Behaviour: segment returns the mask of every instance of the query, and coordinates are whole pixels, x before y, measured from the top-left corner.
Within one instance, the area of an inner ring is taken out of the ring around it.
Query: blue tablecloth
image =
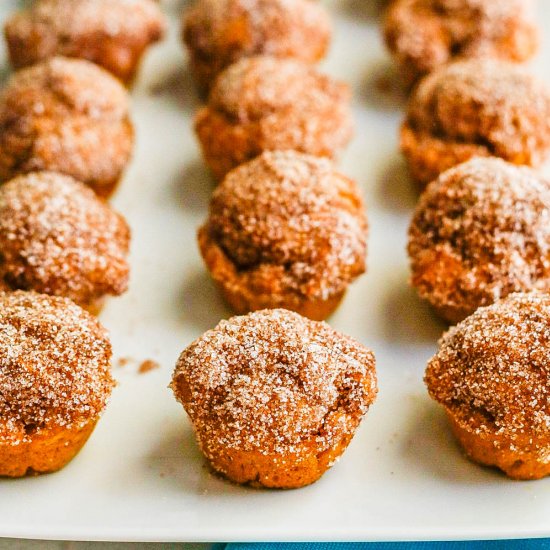
[[[253,543],[247,544],[239,543],[227,544],[225,550],[550,550],[550,539],[531,539],[527,540],[478,541],[454,542],[426,542],[408,543],[404,542],[396,543],[278,543]]]

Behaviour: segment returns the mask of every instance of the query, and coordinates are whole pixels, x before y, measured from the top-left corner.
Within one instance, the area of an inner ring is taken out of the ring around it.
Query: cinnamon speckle
[[[224,321],[190,345],[180,356],[173,376],[172,389],[191,417],[200,443],[207,441],[211,454],[227,448],[256,451],[263,454],[276,453],[282,460],[286,454],[299,452],[300,446],[311,440],[320,451],[331,447],[334,438],[354,431],[361,418],[374,400],[377,391],[373,354],[352,339],[336,332],[325,323],[311,321],[287,310],[264,310]]]
[[[28,429],[38,433],[43,427],[62,426],[67,427],[83,425],[103,411],[114,384],[110,373],[111,345],[106,331],[95,318],[66,298],[48,296],[31,292],[16,291],[12,293],[0,293],[0,442],[15,445],[28,439]]]

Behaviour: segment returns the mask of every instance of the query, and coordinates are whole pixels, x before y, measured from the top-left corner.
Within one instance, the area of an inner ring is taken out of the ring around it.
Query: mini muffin
[[[476,158],[447,171],[427,187],[420,199],[409,230],[408,252],[411,260],[412,284],[423,298],[429,301],[443,318],[455,324],[478,309],[512,293],[539,290],[550,293],[550,181],[530,168],[515,166],[495,158]]]
[[[456,59],[475,57],[488,57],[513,62],[522,62],[535,55],[539,44],[539,34],[535,19],[534,0],[394,0],[388,9],[384,24],[384,33],[386,44],[397,61],[406,83],[411,84],[420,77]]]
[[[344,452],[363,416],[374,401],[377,393],[375,363],[372,352],[347,336],[338,333],[322,322],[315,322],[283,309],[262,311],[220,322],[216,328],[207,332],[183,351],[177,363],[171,386],[177,399],[182,403],[192,422],[199,446],[215,471],[238,483],[274,488],[297,488],[315,482]]]
[[[5,32],[10,60],[15,69],[31,65],[57,55],[86,59],[100,65],[126,83],[131,81],[136,72],[143,54],[149,45],[161,39],[165,30],[165,21],[159,6],[152,0],[37,0],[27,9],[14,14],[5,25]]]
[[[98,195],[106,197],[112,193],[130,157],[133,146],[133,128],[128,115],[128,94],[119,81],[99,67],[88,61],[56,57],[29,68],[23,69],[13,75],[0,96],[0,181],[6,181],[21,173],[43,170],[55,171],[69,175],[93,188]]]
[[[474,156],[497,156],[515,164],[538,166],[547,158],[550,146],[550,91],[541,81],[523,71],[517,66],[493,60],[469,60],[456,63],[438,70],[421,81],[409,103],[406,119],[401,130],[401,148],[408,161],[412,175],[422,186],[436,178],[441,172]]]
[[[312,67],[295,60],[261,56],[242,59],[221,73],[210,94],[208,105],[199,110],[195,120],[195,129],[201,144],[205,159],[217,179],[222,179],[224,175],[234,167],[255,157],[265,150],[291,149],[318,156],[334,157],[349,141],[353,132],[349,88],[345,85],[319,73]]]
[[[336,309],[350,283],[365,271],[367,223],[359,190],[354,182],[337,172],[330,161],[292,151],[267,152],[230,172],[213,194],[208,219],[199,231],[198,239],[203,259],[230,306],[237,314],[267,308],[288,308],[315,320],[323,320]]]
[[[105,296],[122,294],[127,289],[129,273],[128,255],[130,236],[130,230],[124,218],[83,184],[67,176],[45,172],[38,172],[19,176],[0,187],[0,278],[3,290],[32,290],[42,293],[68,297],[82,307],[97,313]]]
[[[0,476],[18,477],[59,470],[75,456],[87,440],[106,405],[114,383],[110,373],[111,345],[106,331],[95,318],[68,299],[29,292],[18,291],[11,293],[0,293]]]
[[[325,9],[316,2],[309,0],[198,0],[193,6],[185,11],[183,19],[182,36],[189,51],[192,69],[202,90],[208,90],[217,75],[225,68],[243,57],[265,54],[277,57],[289,57],[298,59],[308,63],[313,63],[324,57],[330,41],[331,29],[329,17]]]
[[[445,334],[441,340],[439,351],[428,364],[425,379],[430,395],[444,407],[455,435],[471,459],[482,464],[499,468],[513,479],[537,479],[550,475],[550,296],[542,293],[517,293],[490,306],[479,309],[471,316]]]

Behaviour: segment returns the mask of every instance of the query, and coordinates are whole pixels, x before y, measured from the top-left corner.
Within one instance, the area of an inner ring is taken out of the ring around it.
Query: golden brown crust
[[[62,467],[82,446],[105,407],[114,383],[110,373],[111,347],[107,333],[95,318],[68,299],[29,292],[0,293],[0,475],[19,476],[30,472],[50,471]]]
[[[106,71],[87,61],[57,57],[18,72],[12,76],[0,97],[0,181],[6,181],[21,173],[44,170],[54,171],[69,175],[93,188],[99,196],[107,196],[112,192],[130,157],[133,145],[133,128],[128,115],[128,95],[123,86]]]
[[[91,435],[96,424],[96,420],[92,420],[83,426],[46,428],[39,433],[31,436],[28,440],[15,445],[0,445],[0,476],[11,477],[20,477],[54,472],[62,468],[76,456]]]
[[[80,306],[92,311],[98,310],[105,295],[120,295],[127,290],[129,271],[128,256],[130,237],[130,230],[124,218],[98,197],[86,186],[67,176],[49,172],[38,172],[20,176],[0,187],[0,277],[6,290],[21,289],[68,297]]]
[[[475,158],[445,172],[424,190],[409,228],[408,252],[411,262],[411,282],[422,298],[428,300],[444,318],[454,324],[480,308],[514,292],[526,292],[534,289],[550,293],[550,182],[538,173],[526,167],[518,167],[496,158]]]
[[[258,309],[284,307],[318,320],[326,318],[340,302],[348,285],[365,270],[367,224],[359,191],[354,182],[335,171],[331,161],[290,151],[275,151],[266,153],[230,172],[213,194],[208,220],[199,232],[199,245],[206,264],[227,300],[238,314]]]
[[[241,58],[264,54],[280,57],[295,58],[307,63],[313,63],[324,57],[330,40],[331,28],[328,14],[322,6],[311,0],[199,0],[184,13],[182,24],[182,37],[189,51],[192,68],[200,87],[204,90],[208,90],[218,74],[224,69]]]
[[[434,72],[421,81],[410,100],[401,134],[401,148],[408,161],[412,175],[423,186],[432,181],[443,171],[474,156],[497,156],[515,164],[537,166],[541,165],[547,157],[550,147],[550,92],[543,83],[514,65],[492,60],[470,60],[455,63]]]
[[[353,130],[353,125],[349,103],[350,93],[347,86],[319,73],[313,68],[297,61],[263,56],[242,59],[221,73],[210,93],[208,105],[197,112],[195,130],[200,141],[205,159],[217,179],[221,179],[228,171],[267,150],[294,150],[318,156],[334,157],[350,140]]]
[[[550,295],[535,292],[513,294],[490,306],[481,308],[457,326],[450,329],[440,341],[439,351],[428,363],[425,379],[430,395],[444,407],[451,420],[452,427],[470,457],[484,464],[496,466],[516,479],[534,479],[550,474],[550,365],[548,360],[550,336]]]
[[[262,311],[224,321],[190,345],[180,356],[173,377],[172,385],[176,398],[183,404],[193,423],[199,445],[214,469],[235,481],[269,487],[292,488],[309,484],[319,478],[344,450],[364,415],[374,400],[377,392],[374,355],[352,339],[336,332],[324,323],[315,322],[288,311],[279,309]]]
[[[454,60],[475,57],[489,57],[514,62],[526,61],[536,53],[539,43],[539,30],[536,24],[533,0],[462,0],[458,3],[454,0],[394,0],[387,11],[384,23],[384,35],[386,43],[399,65],[406,83],[411,84],[420,77]]]
[[[198,236],[199,247],[203,258],[208,269],[227,303],[235,314],[245,314],[252,311],[277,307],[287,309],[298,313],[310,319],[319,321],[327,319],[339,306],[344,296],[345,291],[340,292],[326,299],[309,299],[288,291],[282,291],[280,281],[276,277],[276,268],[266,269],[267,273],[255,273],[250,276],[240,274],[232,261],[223,250],[211,237],[206,228],[202,227],[199,231]]]
[[[12,65],[16,68],[31,65],[57,55],[87,59],[101,66],[128,84],[133,79],[142,56],[149,45],[161,39],[165,31],[166,24],[161,11],[157,4],[151,0],[38,0],[28,9],[17,13],[10,18],[5,25],[5,34]]]

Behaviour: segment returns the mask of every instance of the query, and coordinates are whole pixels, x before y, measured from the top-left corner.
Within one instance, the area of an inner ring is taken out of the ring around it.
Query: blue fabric
[[[550,550],[550,539],[530,539],[525,540],[477,541],[453,542],[421,542],[409,543],[405,542],[393,543],[374,542],[370,543],[248,543],[234,543],[226,545],[226,550]]]

